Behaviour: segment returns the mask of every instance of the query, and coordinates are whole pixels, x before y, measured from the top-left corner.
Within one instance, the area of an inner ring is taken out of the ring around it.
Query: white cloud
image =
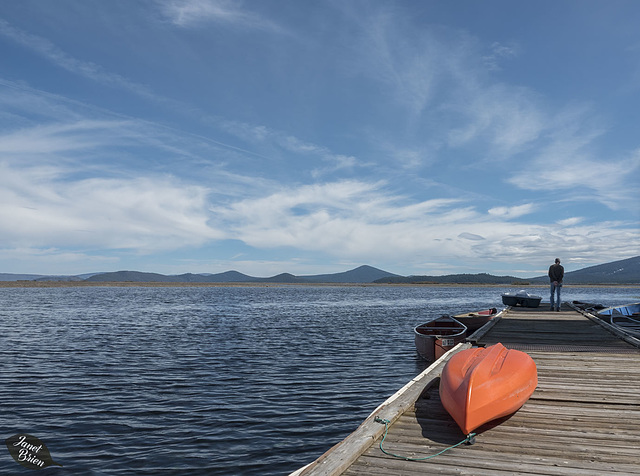
[[[584,219],[581,217],[572,217],[567,219],[559,220],[557,223],[562,226],[572,226],[577,225],[583,221]]]
[[[199,245],[213,239],[220,239],[225,235],[208,224],[207,200],[208,190],[203,187],[185,184],[169,177],[142,177],[131,179],[114,179],[96,178],[69,180],[65,173],[53,167],[27,167],[18,169],[5,164],[0,167],[0,201],[4,204],[0,211],[0,236],[3,243],[34,247],[56,247],[77,246],[83,248],[131,249],[142,252]]]
[[[533,210],[531,205],[493,210],[492,214],[484,215],[456,200],[431,200],[413,203],[408,198],[385,192],[383,183],[376,184],[357,181],[345,181],[286,189],[258,198],[236,202],[222,212],[235,238],[257,249],[270,249],[284,246],[307,252],[313,251],[343,259],[370,262],[374,256],[377,262],[390,261],[406,264],[439,256],[444,260],[464,260],[471,263],[489,260],[515,263],[544,262],[562,250],[562,254],[577,259],[585,259],[606,249],[612,259],[632,256],[640,234],[623,223],[614,223],[597,230],[567,224],[559,235],[557,225],[519,223],[511,219]]]
[[[344,181],[277,189],[275,184],[252,191],[252,197],[239,200],[224,195],[214,203],[209,189],[170,177],[139,176],[127,179],[94,178],[70,180],[65,171],[54,167],[17,167],[4,164],[0,173],[0,239],[8,250],[13,247],[29,248],[24,256],[42,253],[43,263],[52,263],[67,252],[71,263],[90,250],[104,250],[95,260],[106,259],[107,250],[128,250],[139,253],[199,246],[225,239],[238,240],[253,248],[265,250],[288,247],[302,254],[317,252],[352,262],[387,262],[407,268],[437,257],[448,262],[462,260],[470,264],[487,261],[517,263],[546,262],[550,256],[561,255],[566,259],[587,261],[594,256],[608,256],[612,261],[636,254],[640,232],[625,223],[603,223],[599,227],[581,226],[579,219],[562,220],[560,233],[557,224],[524,224],[512,219],[532,210],[530,204],[513,207],[497,207],[484,214],[460,200],[440,199],[418,201],[388,191],[384,182]]]

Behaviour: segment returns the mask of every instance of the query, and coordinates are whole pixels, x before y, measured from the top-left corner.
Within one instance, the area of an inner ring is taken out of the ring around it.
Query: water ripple
[[[435,315],[499,306],[499,292],[492,288],[366,287],[291,287],[273,288],[70,288],[0,289],[0,408],[0,426],[7,437],[24,431],[45,441],[54,459],[65,466],[46,469],[51,475],[199,475],[267,475],[286,474],[309,462],[350,433],[380,403],[426,367],[414,354],[412,327]],[[619,289],[575,290],[573,299],[603,301],[596,293],[616,304],[634,300]],[[0,461],[0,474],[23,474],[7,454]]]

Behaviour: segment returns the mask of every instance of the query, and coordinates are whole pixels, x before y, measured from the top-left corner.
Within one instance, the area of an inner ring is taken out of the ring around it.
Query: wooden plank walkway
[[[347,466],[331,464],[332,458],[346,458],[345,454],[334,454],[338,445],[297,474],[306,475],[389,475],[408,476],[429,474],[464,475],[640,475],[640,350],[619,338],[575,310],[564,308],[559,312],[549,312],[543,303],[539,309],[516,308],[509,311],[477,343],[488,345],[500,341],[505,347],[526,350],[537,364],[539,384],[529,401],[515,415],[479,428],[475,445],[462,445],[434,458],[423,461],[408,461],[383,454],[379,447],[380,437],[374,436],[368,449]],[[390,428],[384,444],[384,450],[413,458],[419,458],[434,454],[462,440],[464,435],[443,408],[439,399],[438,386],[439,379],[436,375],[420,383],[417,399],[397,416]]]

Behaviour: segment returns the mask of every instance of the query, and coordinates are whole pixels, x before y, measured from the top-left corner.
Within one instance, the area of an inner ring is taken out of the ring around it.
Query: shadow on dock
[[[453,419],[444,408],[440,400],[439,389],[439,377],[434,380],[433,384],[427,387],[416,401],[414,408],[416,421],[420,427],[422,436],[427,440],[441,444],[446,447],[456,444],[466,437]],[[479,436],[509,420],[515,414],[511,414],[502,418],[497,419],[474,430],[474,433]]]

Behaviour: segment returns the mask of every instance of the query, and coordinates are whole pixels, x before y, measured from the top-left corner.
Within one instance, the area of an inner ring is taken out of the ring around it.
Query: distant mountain
[[[568,284],[640,284],[640,256],[635,257],[594,266],[570,272],[565,273],[564,282]],[[547,283],[549,279],[546,275],[532,278],[529,281],[537,283],[542,282]]]
[[[397,275],[369,266],[361,266],[355,269],[342,273],[305,276],[296,276],[289,273],[283,273],[272,277],[264,278],[253,277],[234,271],[230,271],[217,274],[194,274],[190,273],[170,276],[154,273],[148,273],[133,271],[121,271],[97,274],[89,277],[84,281],[91,282],[165,282],[188,283],[255,283],[259,282],[268,283],[298,284],[327,283],[371,283],[381,277],[392,277]]]
[[[563,281],[567,284],[640,284],[640,256],[632,258],[594,266],[566,273]],[[423,283],[450,284],[515,284],[526,283],[537,284],[548,283],[549,279],[547,275],[528,278],[519,278],[511,276],[494,276],[482,272],[481,274],[461,274],[438,276],[417,276],[381,278],[374,282],[379,283],[394,283],[398,284]]]
[[[207,274],[199,275],[205,277],[207,282],[232,283],[236,282],[240,283],[253,282],[260,278],[255,278],[244,274],[234,270],[215,274]]]
[[[364,265],[352,270],[340,273],[309,276],[300,276],[308,281],[327,283],[372,283],[379,279],[387,278],[400,277],[397,275],[366,265]]]
[[[252,282],[257,279],[235,271],[227,271],[227,272],[215,274],[195,274],[189,273],[178,275],[174,275],[168,276],[170,282],[202,283],[223,283],[246,282]]]
[[[255,278],[255,282],[275,283],[288,284],[304,284],[310,282],[304,278],[293,275],[289,273],[281,273],[281,274],[268,278]]]

